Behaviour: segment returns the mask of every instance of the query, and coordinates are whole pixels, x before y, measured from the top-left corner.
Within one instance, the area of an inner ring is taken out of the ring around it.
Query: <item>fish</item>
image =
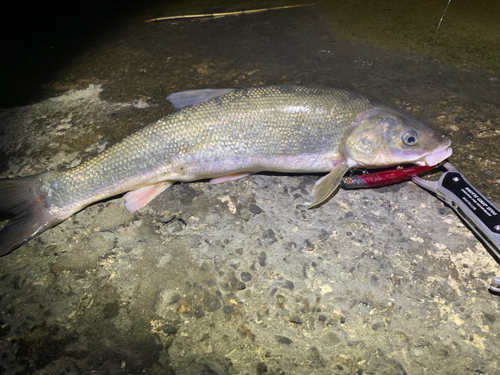
[[[230,89],[208,89],[181,91],[167,97],[176,111],[142,128],[97,155],[72,168],[44,172],[31,176],[0,179],[0,211],[10,214],[11,218],[0,232],[0,256],[5,256],[29,240],[95,202],[124,193],[125,206],[132,213],[143,207],[174,183],[208,179],[213,184],[234,180],[262,171],[297,173],[328,173],[317,181],[312,190],[310,207],[316,207],[326,202],[338,188],[344,175],[348,170],[359,167],[382,168],[404,164],[435,165],[452,155],[451,140],[439,136],[430,126],[409,114],[388,106],[377,100],[357,93],[334,88],[290,85]]]

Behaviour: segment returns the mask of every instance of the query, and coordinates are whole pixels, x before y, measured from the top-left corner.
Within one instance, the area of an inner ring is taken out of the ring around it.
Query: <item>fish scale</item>
[[[68,201],[88,204],[89,197],[99,195],[100,199],[127,191],[141,184],[144,179],[154,178],[172,179],[178,181],[186,181],[199,178],[189,173],[189,167],[183,160],[215,161],[256,157],[292,156],[304,153],[329,154],[336,151],[345,128],[350,126],[357,113],[373,106],[367,99],[341,90],[318,88],[285,88],[279,87],[253,88],[236,90],[225,96],[184,109],[147,126],[97,156],[75,167],[46,177],[52,192],[58,192],[61,198],[53,203],[61,207]],[[185,165],[187,178],[174,169],[176,165]],[[309,171],[314,172],[327,171],[323,168]],[[295,112],[289,107],[297,107]],[[331,115],[325,117],[324,111]],[[220,173],[234,172],[229,170]]]
[[[0,233],[0,255],[4,255],[24,242],[65,219],[92,203],[125,192],[128,210],[134,211],[142,207],[173,183],[209,178],[216,183],[226,181],[264,170],[286,172],[331,172],[313,188],[313,206],[324,202],[339,184],[342,176],[347,169],[360,165],[384,166],[388,164],[407,162],[425,163],[425,158],[437,152],[439,157],[450,155],[449,140],[439,140],[428,126],[412,117],[359,94],[332,88],[296,86],[291,85],[236,89],[186,91],[170,95],[169,99],[177,111],[150,124],[94,157],[73,168],[23,178],[0,180],[0,210],[14,214],[15,218]],[[417,147],[402,143],[403,133],[409,130],[420,133],[425,142]]]

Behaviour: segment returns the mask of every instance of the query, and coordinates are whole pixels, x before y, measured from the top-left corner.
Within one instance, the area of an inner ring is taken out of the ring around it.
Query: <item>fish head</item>
[[[369,168],[389,167],[404,164],[428,165],[433,166],[448,158],[452,152],[450,140],[439,136],[429,125],[410,115],[386,106],[380,106],[358,114],[355,122],[344,138],[342,154],[349,163]]]

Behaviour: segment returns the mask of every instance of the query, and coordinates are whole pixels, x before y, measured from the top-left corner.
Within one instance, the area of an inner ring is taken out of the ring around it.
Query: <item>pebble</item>
[[[284,336],[276,336],[276,338],[279,343],[288,345],[292,343],[293,341],[290,339]]]
[[[168,325],[163,328],[163,332],[168,335],[175,335],[178,331],[177,327],[176,327],[172,325]]]
[[[245,282],[248,282],[252,280],[252,275],[248,272],[242,272],[241,275],[241,280]]]
[[[265,373],[268,372],[267,365],[263,362],[259,362],[256,367],[256,373],[259,374]]]
[[[256,205],[252,203],[249,206],[249,210],[254,214],[260,214],[262,212],[261,208]]]

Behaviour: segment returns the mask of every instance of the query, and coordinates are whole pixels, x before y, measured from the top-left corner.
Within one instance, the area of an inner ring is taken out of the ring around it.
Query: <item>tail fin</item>
[[[4,227],[0,232],[0,257],[8,254],[32,238],[62,221],[52,216],[49,210],[49,206],[44,195],[40,192],[41,178],[41,174],[22,178],[0,179],[0,211],[14,216]]]

